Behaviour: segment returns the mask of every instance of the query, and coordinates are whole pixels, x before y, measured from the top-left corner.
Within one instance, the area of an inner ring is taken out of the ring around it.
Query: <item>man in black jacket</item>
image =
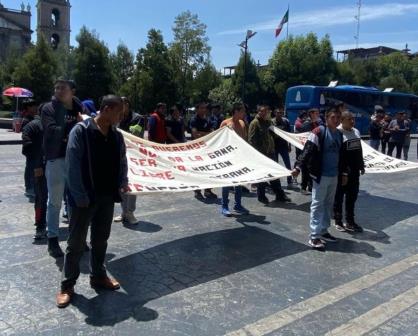
[[[48,247],[48,251],[51,256],[55,258],[62,257],[63,253],[58,242],[59,218],[63,197],[65,185],[65,180],[64,165],[68,136],[71,130],[77,122],[82,120],[81,114],[84,114],[84,108],[80,101],[74,96],[75,90],[75,86],[74,82],[68,80],[58,79],[54,86],[54,96],[51,102],[44,104],[41,111],[41,119],[44,132],[43,146],[46,163],[45,174],[47,182],[48,192],[47,219]]]
[[[358,198],[360,174],[363,175],[365,172],[365,167],[361,143],[361,137],[359,131],[354,128],[354,118],[351,112],[347,111],[343,111],[341,118],[341,124],[337,127],[343,135],[342,155],[344,156],[347,163],[348,175],[348,180],[345,186],[341,186],[341,178],[339,181],[337,188],[334,205],[334,216],[336,229],[340,231],[359,232],[363,231],[361,227],[354,221],[354,213],[355,203]],[[346,222],[343,226],[342,219],[342,209],[345,195],[345,212]]]
[[[33,172],[34,168],[33,166],[34,164],[32,156],[22,147],[22,153],[26,158],[25,169],[24,173],[25,191],[25,196],[28,197],[30,202],[32,202],[35,196],[34,185],[34,177]],[[22,141],[23,139],[23,130],[26,125],[33,120],[38,113],[38,104],[33,99],[29,99],[24,101],[22,105],[22,113],[23,117],[22,124]]]
[[[34,206],[35,210],[35,221],[36,231],[34,237],[35,241],[46,237],[46,209],[48,193],[44,171],[45,166],[44,163],[42,146],[43,138],[43,133],[42,124],[39,116],[37,114],[33,120],[26,124],[22,131],[22,152],[31,163],[32,174],[34,175],[34,182],[35,202]]]
[[[107,244],[110,234],[115,202],[121,202],[121,193],[126,192],[128,183],[126,150],[122,134],[114,128],[119,121],[123,105],[121,98],[113,95],[103,97],[100,108],[100,113],[94,119],[90,118],[76,125],[70,133],[65,165],[71,203],[70,230],[62,274],[61,288],[56,297],[56,303],[59,308],[64,308],[69,304],[74,292],[74,286],[80,274],[80,269],[79,265],[83,252],[89,226],[91,222],[90,236],[91,242],[90,267],[91,265],[90,285],[94,288],[117,290],[120,286],[117,281],[108,277],[104,263],[107,248]]]

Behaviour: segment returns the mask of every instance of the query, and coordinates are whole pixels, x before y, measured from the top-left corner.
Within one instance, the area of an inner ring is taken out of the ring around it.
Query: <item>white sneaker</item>
[[[123,216],[121,215],[114,217],[113,221],[116,222],[122,222],[123,220]]]
[[[126,213],[123,217],[123,221],[130,225],[138,224],[138,220],[134,215],[133,213],[129,212],[130,213]]]

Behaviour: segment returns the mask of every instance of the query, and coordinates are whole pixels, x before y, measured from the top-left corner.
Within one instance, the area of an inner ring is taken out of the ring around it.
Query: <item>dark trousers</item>
[[[24,173],[25,191],[30,193],[34,192],[34,167],[35,165],[34,160],[28,157],[26,157],[26,161]]]
[[[109,238],[111,230],[111,225],[113,220],[114,206],[113,196],[108,196],[98,195],[93,205],[86,208],[72,207],[71,212],[70,221],[71,227],[67,244],[62,275],[61,289],[64,290],[74,286],[79,276],[80,272],[79,263],[84,251],[85,244],[89,225],[91,222],[91,233],[90,237],[91,241],[90,264],[91,276],[100,278],[106,276],[106,269],[104,264],[107,247],[107,242]]]
[[[34,177],[34,183],[35,201],[34,205],[35,213],[35,226],[38,228],[46,228],[46,217],[47,205],[48,195],[47,182],[44,174],[38,177]]]
[[[403,144],[402,142],[389,142],[388,145],[388,154],[386,155],[392,156],[394,148],[396,147],[396,157],[397,159],[401,159],[402,150]]]
[[[263,197],[265,197],[265,192],[267,185],[271,185],[270,186],[276,196],[281,196],[285,195],[281,185],[280,179],[276,179],[268,182],[262,182],[257,184],[257,194],[258,198]],[[272,154],[268,156],[270,159],[275,160],[274,158],[274,154]]]
[[[303,167],[299,167],[301,168],[301,189],[305,190],[310,189],[308,190],[312,190],[312,178],[311,178],[307,169]],[[296,158],[300,157],[299,156],[302,152],[302,150],[298,149],[296,149]]]
[[[345,197],[345,217],[347,222],[354,221],[354,214],[355,204],[358,196],[359,190],[359,174],[358,172],[354,174],[349,174],[348,179],[347,185],[343,186],[341,184],[341,177],[339,180],[335,197],[334,206],[334,219],[341,221],[343,217],[343,209],[344,195]]]
[[[276,151],[275,156],[276,162],[279,162],[279,155],[280,155],[286,168],[289,170],[293,169],[291,167],[289,152],[287,146],[282,146],[284,147],[277,148]],[[287,182],[289,186],[292,182],[292,176],[288,176],[287,178]]]

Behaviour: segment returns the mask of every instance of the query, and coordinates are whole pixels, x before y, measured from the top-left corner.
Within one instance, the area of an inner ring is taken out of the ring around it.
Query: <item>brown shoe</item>
[[[64,308],[68,306],[74,293],[74,288],[68,288],[70,289],[61,290],[57,293],[56,298],[56,304],[58,308]]]
[[[106,276],[107,277],[100,278],[94,277],[90,277],[90,283],[91,287],[97,289],[101,289],[116,290],[120,288],[120,286],[119,282],[114,279],[110,278]]]

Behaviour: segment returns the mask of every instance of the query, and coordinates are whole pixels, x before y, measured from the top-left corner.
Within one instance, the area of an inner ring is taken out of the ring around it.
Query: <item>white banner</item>
[[[267,181],[290,175],[290,171],[260,153],[242,139],[230,128],[225,127],[199,139],[186,143],[166,145],[150,142],[122,131],[127,149],[128,171],[130,194],[136,194],[162,192],[178,192],[209,188],[240,185]]]
[[[397,159],[386,155],[375,150],[365,142],[361,141],[366,171],[368,173],[387,173],[398,172],[418,168],[418,163]],[[305,143],[309,136],[310,132],[300,133],[288,133],[276,127],[272,126],[271,129],[274,133],[281,137],[299,149],[303,149]]]

